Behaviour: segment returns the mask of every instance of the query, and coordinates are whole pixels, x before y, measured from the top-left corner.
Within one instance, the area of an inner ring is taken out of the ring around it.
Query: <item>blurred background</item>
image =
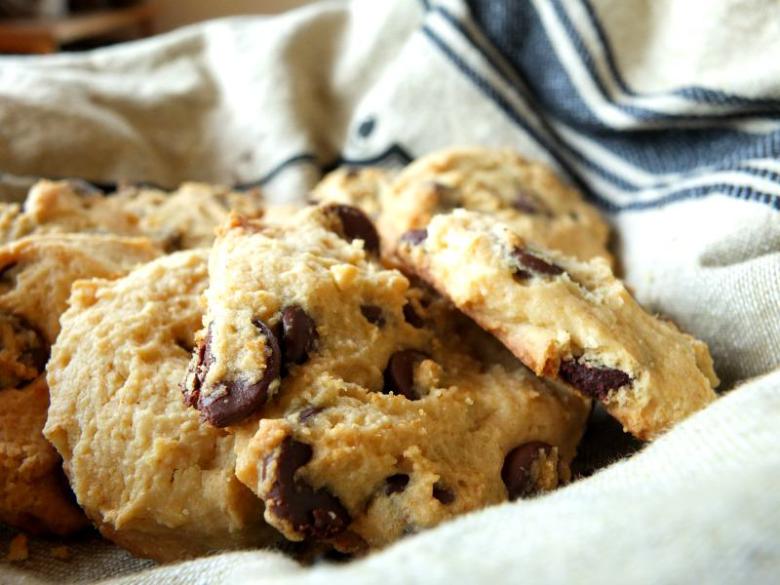
[[[88,49],[145,37],[189,24],[218,17],[245,14],[273,14],[306,4],[313,0],[0,0],[0,53],[21,54],[37,54]]]

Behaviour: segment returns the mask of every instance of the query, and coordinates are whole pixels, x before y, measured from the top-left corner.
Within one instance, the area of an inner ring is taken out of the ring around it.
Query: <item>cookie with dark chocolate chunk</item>
[[[583,262],[528,242],[510,225],[490,215],[460,209],[434,217],[427,227],[425,239],[415,235],[400,237],[397,253],[405,269],[428,282],[497,338],[537,375],[566,383],[587,396],[601,401],[629,432],[642,439],[651,439],[716,398],[713,389],[718,383],[706,345],[643,310],[601,258]]]
[[[414,287],[402,273],[381,266],[372,241],[374,232],[367,217],[354,210],[323,203],[303,210],[283,226],[267,226],[236,217],[221,229],[210,255],[209,287],[205,294],[206,316],[184,390],[189,403],[201,411],[204,425],[219,425],[236,436],[237,476],[266,503],[265,519],[291,540],[319,541],[346,552],[379,547],[454,516],[492,504],[554,488],[568,479],[568,467],[583,429],[589,401],[560,386],[538,380],[499,344],[495,354],[481,353],[490,343],[476,326],[456,327],[464,318],[433,291]],[[515,464],[508,484],[502,473],[507,455],[519,446],[537,442],[548,446],[543,464],[526,461],[526,476]],[[216,403],[233,407],[228,418],[212,410]],[[254,402],[243,400],[247,389],[256,389]]]
[[[527,160],[511,150],[473,147],[446,149],[421,157],[403,170],[380,193],[381,212],[378,222],[388,252],[393,250],[401,234],[414,230],[408,237],[417,238],[435,215],[460,208],[483,213],[510,226],[532,244],[560,251],[583,260],[599,257],[612,261],[607,249],[608,227],[595,208],[588,204],[577,191],[560,180],[552,170],[542,163]]]

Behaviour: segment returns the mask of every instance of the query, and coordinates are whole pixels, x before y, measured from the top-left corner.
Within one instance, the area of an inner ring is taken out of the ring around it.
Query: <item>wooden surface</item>
[[[51,19],[0,20],[0,52],[13,53],[49,53],[57,51],[61,45],[72,42],[92,38],[130,27],[138,27],[141,34],[147,36],[152,33],[152,20],[156,12],[151,3],[144,2],[135,6],[122,9],[99,11]]]

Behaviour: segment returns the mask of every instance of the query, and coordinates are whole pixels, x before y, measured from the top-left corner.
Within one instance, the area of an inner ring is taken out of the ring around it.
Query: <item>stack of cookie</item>
[[[595,399],[637,438],[651,439],[714,399],[717,382],[706,345],[643,311],[612,273],[606,224],[590,206],[545,168],[505,151],[466,149],[433,153],[394,175],[378,169],[341,169],[322,180],[303,209],[264,209],[258,198],[189,184],[173,195],[137,189],[107,198],[74,184],[41,184],[33,190],[24,208],[0,209],[0,234],[8,243],[0,252],[1,401],[9,401],[0,420],[0,520],[28,529],[68,533],[90,521],[107,537],[137,554],[167,561],[224,549],[304,543],[304,548],[361,554],[466,512],[550,490],[571,480],[570,467]],[[62,468],[78,503],[69,498]]]

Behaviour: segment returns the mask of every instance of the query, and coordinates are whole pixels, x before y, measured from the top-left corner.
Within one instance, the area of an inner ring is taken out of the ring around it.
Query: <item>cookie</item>
[[[399,272],[382,268],[375,260],[368,228],[345,230],[334,207],[323,206],[304,210],[287,229],[268,229],[257,223],[235,219],[222,230],[211,253],[206,319],[185,386],[187,401],[201,410],[205,424],[225,425],[236,436],[237,476],[266,502],[265,518],[289,539],[326,542],[340,550],[354,552],[383,546],[399,538],[484,506],[548,490],[565,481],[589,409],[588,402],[565,388],[539,380],[503,349],[481,356],[466,349],[483,341],[459,329],[451,309],[429,299]]]
[[[379,231],[388,242],[396,242],[402,233],[415,229],[424,229],[433,216],[459,207],[488,214],[509,225],[529,242],[585,260],[596,257],[612,260],[607,250],[608,228],[595,209],[583,201],[579,193],[559,180],[551,169],[540,163],[528,161],[511,151],[479,148],[463,148],[440,151],[418,159],[398,175],[389,188],[382,191],[381,199],[382,213],[378,223]]]
[[[185,183],[177,191],[170,193],[151,188],[128,187],[108,196],[83,181],[40,181],[32,188],[24,205],[24,211],[13,217],[0,216],[0,233],[4,242],[34,233],[48,233],[103,232],[131,236],[148,236],[168,252],[207,246],[213,241],[213,229],[226,218],[230,210],[234,209],[248,215],[260,214],[262,207],[257,193],[233,193],[224,188],[197,183]]]
[[[45,378],[45,369],[50,347],[59,333],[59,316],[65,310],[72,283],[79,278],[97,277],[112,278],[123,274],[136,265],[155,258],[160,251],[147,240],[93,235],[45,235],[29,237],[0,247],[0,520],[30,532],[71,533],[87,525],[86,519],[76,505],[62,472],[60,458],[42,435],[49,399]]]
[[[460,210],[434,217],[425,230],[411,231],[401,238],[397,253],[405,267],[427,281],[502,342],[537,375],[563,381],[588,396],[600,400],[625,429],[641,439],[651,439],[716,398],[713,388],[718,382],[706,345],[665,322],[646,313],[614,276],[603,258],[584,262],[530,244],[508,225],[491,216]]]
[[[65,469],[80,504],[103,535],[138,555],[166,561],[202,555],[218,550],[262,546],[273,542],[278,535],[264,524],[262,503],[234,477],[233,437],[223,431],[200,423],[198,413],[182,404],[180,386],[202,315],[197,300],[207,284],[207,259],[204,251],[184,251],[160,258],[115,281],[93,280],[76,282],[48,367],[51,405],[44,433],[63,458]]]
[[[145,189],[125,189],[115,195],[127,209],[139,217],[139,230],[144,234],[162,241],[167,251],[191,249],[210,246],[213,240],[215,228],[226,219],[230,211],[236,211],[249,216],[255,216],[261,214],[264,208],[261,201],[259,191],[254,190],[243,193],[233,192],[225,188],[201,183],[184,183],[176,192],[167,193]]]
[[[388,187],[393,175],[391,171],[375,167],[356,167],[345,166],[329,173],[314,188],[311,193],[310,199],[314,202],[347,204],[359,208],[375,221],[381,213],[380,198],[380,192]]]
[[[21,237],[27,232],[19,218],[22,214],[21,204],[15,203],[10,203],[0,202],[0,244],[12,241]]]

